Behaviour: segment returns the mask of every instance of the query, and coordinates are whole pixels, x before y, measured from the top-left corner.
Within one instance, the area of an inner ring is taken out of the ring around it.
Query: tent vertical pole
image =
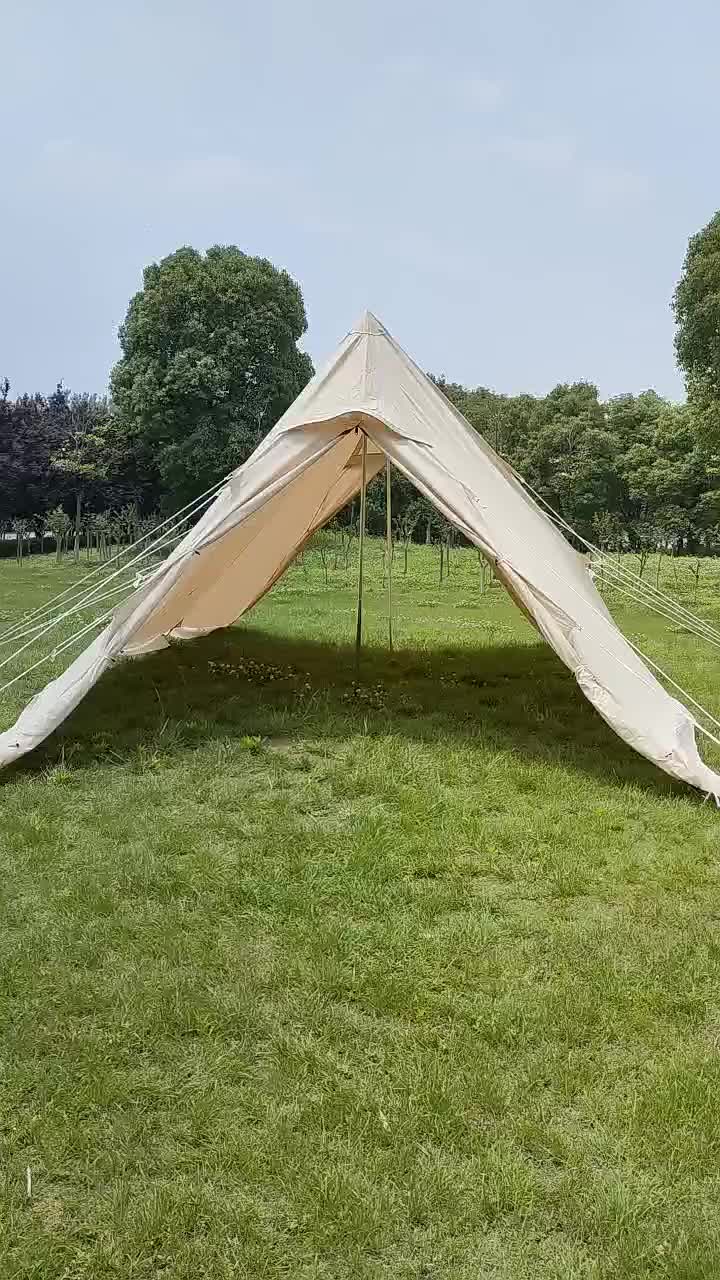
[[[362,452],[362,472],[360,502],[359,555],[358,576],[358,593],[355,655],[356,667],[359,668],[361,646],[362,642],[362,610],[364,541],[366,518],[366,475],[367,437],[363,431]]]
[[[386,458],[386,543],[388,628],[389,650],[393,652],[392,611],[392,561],[393,555],[392,532],[391,470],[390,458]]]

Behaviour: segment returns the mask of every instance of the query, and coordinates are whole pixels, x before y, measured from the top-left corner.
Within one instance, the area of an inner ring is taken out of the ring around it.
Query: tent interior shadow
[[[241,625],[132,661],[121,661],[106,674],[63,725],[42,746],[3,772],[2,784],[46,770],[63,758],[71,767],[116,767],[144,750],[179,756],[211,741],[258,736],[272,744],[273,736],[337,740],[355,733],[392,734],[421,742],[452,740],[467,747],[509,751],[529,762],[543,761],[611,784],[638,786],[657,795],[693,795],[625,745],[588,704],[559,658],[542,642],[389,651],[375,646],[364,649],[357,673],[353,648],[303,637],[293,638]]]

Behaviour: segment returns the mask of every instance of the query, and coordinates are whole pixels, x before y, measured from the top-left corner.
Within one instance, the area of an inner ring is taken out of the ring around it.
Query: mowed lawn
[[[412,547],[407,579],[396,561],[396,652],[387,653],[380,544],[370,543],[367,645],[357,682],[353,665],[354,573],[330,562],[327,587],[318,553],[308,554],[245,622],[227,632],[113,669],[48,745],[0,776],[0,1272],[4,1280],[390,1279],[596,1280],[660,1277],[688,1280],[720,1276],[720,814],[692,790],[678,786],[619,742],[577,691],[573,680],[496,585],[483,594],[474,551],[453,552],[450,581],[438,582],[438,550]],[[622,626],[720,716],[720,653],[618,597],[608,597]],[[23,566],[0,563],[0,629],[86,571],[37,556]],[[704,563],[698,609],[720,624],[720,562]],[[42,669],[0,699],[3,728],[44,676]],[[689,564],[665,567],[665,585],[693,601]]]

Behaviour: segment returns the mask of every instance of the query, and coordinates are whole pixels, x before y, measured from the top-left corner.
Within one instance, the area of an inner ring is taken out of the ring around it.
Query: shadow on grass
[[[453,741],[474,748],[509,750],[528,762],[547,761],[601,780],[637,784],[657,794],[689,794],[621,742],[581,695],[572,677],[548,647],[540,643],[434,649],[365,649],[358,674],[352,647],[281,636],[254,628],[237,627],[131,662],[121,662],[106,675],[55,735],[28,757],[4,773],[3,782],[38,772],[64,757],[75,767],[103,764],[109,767],[137,758],[138,753],[178,756],[211,741],[245,738],[339,740],[360,731],[372,735],[389,734],[427,743]]]

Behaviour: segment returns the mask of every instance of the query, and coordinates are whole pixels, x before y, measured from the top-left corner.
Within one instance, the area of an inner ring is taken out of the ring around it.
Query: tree
[[[9,398],[9,387],[3,379],[0,383],[0,522],[7,525],[17,518],[35,520],[39,512],[46,512],[60,503],[74,505],[78,476],[73,474],[75,461],[79,461],[86,471],[88,448],[81,444],[89,419],[100,420],[103,438],[97,449],[99,465],[92,467],[92,475],[86,474],[83,491],[84,501],[99,509],[122,502],[135,495],[135,485],[129,478],[128,459],[119,418],[104,401],[90,395],[73,395],[60,383],[48,397],[41,394],[23,395],[14,401]]]
[[[279,270],[267,260],[246,255],[234,246],[212,246],[205,255],[187,246],[145,269],[142,289],[132,299],[119,335],[123,353],[111,376],[112,396],[127,426],[138,471],[158,476],[166,507],[181,506],[245,460],[255,446],[309,380],[313,370],[310,358],[296,346],[308,326],[300,288],[287,272]]]
[[[403,543],[404,561],[404,576],[407,576],[408,568],[408,554],[409,544],[420,520],[421,514],[421,507],[419,502],[415,500],[408,503],[395,520],[396,537]]]
[[[56,542],[56,561],[61,562],[65,543],[70,527],[70,520],[67,514],[61,506],[58,506],[49,513],[47,520],[47,525]]]
[[[717,212],[704,229],[690,238],[681,277],[674,294],[674,309],[677,326],[675,343],[678,361],[685,374],[691,399],[696,399],[703,407],[720,406],[720,212]]]
[[[450,548],[454,542],[456,533],[455,528],[442,514],[439,510],[433,508],[429,518],[429,526],[432,540],[440,549],[439,574],[439,582],[442,583],[444,574],[448,577],[450,576]]]
[[[608,511],[597,511],[593,517],[592,526],[600,551],[620,550],[622,545],[623,527],[616,514]]]
[[[652,430],[623,453],[621,466],[633,511],[631,528],[648,521],[665,527],[667,510],[672,509],[678,550],[692,550],[699,531],[705,526],[717,522],[712,502],[706,514],[702,513],[703,495],[714,487],[715,471],[713,461],[697,434],[692,411],[687,405],[672,405],[661,401],[661,408]]]
[[[628,531],[633,548],[637,554],[639,563],[638,570],[638,576],[642,579],[649,558],[657,548],[660,535],[654,520],[643,515],[635,521]]]
[[[25,518],[16,518],[13,523],[13,530],[16,535],[16,559],[18,564],[22,564],[24,547],[31,531],[30,526],[30,522]]]
[[[89,488],[106,478],[111,468],[113,459],[112,438],[112,421],[106,401],[93,395],[75,395],[69,400],[68,411],[69,430],[61,447],[52,460],[54,467],[67,478],[74,500],[75,511],[74,550],[75,561],[79,560],[80,540],[84,497]]]
[[[308,544],[311,549],[318,551],[324,572],[325,585],[328,586],[329,580],[329,557],[335,546],[335,532],[330,528],[326,526],[315,531]]]
[[[555,413],[550,421],[540,426],[536,433],[528,439],[523,457],[519,461],[519,470],[550,505],[584,536],[591,534],[593,516],[600,511],[617,513],[622,508],[625,495],[620,470],[620,453],[617,439],[597,417],[596,413],[585,410],[575,417]]]
[[[0,463],[0,518],[6,522],[15,518],[30,518],[40,507],[46,507],[57,494],[58,480],[52,469],[51,454],[61,445],[65,429],[65,423],[57,403],[57,395],[47,398],[40,395],[25,395],[12,402],[8,396],[9,388],[4,381],[0,387]]]

